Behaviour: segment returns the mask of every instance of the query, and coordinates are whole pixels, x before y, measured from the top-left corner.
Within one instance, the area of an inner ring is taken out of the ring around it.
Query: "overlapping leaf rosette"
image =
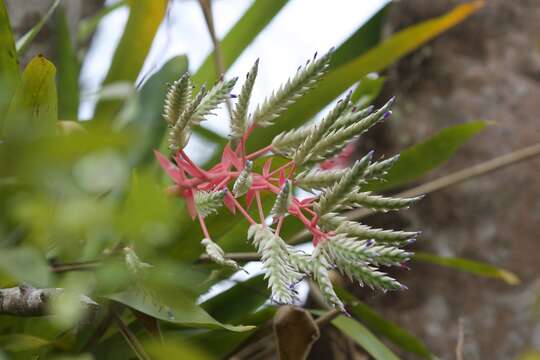
[[[335,293],[328,272],[334,269],[361,284],[384,290],[397,290],[405,287],[382,271],[380,267],[403,265],[412,255],[401,248],[414,241],[418,233],[378,229],[348,219],[341,214],[346,210],[361,207],[379,211],[395,210],[410,207],[419,197],[405,199],[380,196],[361,190],[369,181],[382,180],[398,156],[374,162],[373,151],[351,164],[348,160],[352,150],[351,143],[374,125],[390,116],[391,99],[379,109],[354,107],[350,91],[319,122],[279,134],[266,146],[254,152],[247,152],[246,143],[253,131],[273,124],[287,107],[313,87],[326,71],[332,51],[319,58],[315,55],[291,78],[256,107],[252,114],[247,113],[258,69],[258,60],[248,74],[238,96],[230,95],[237,79],[221,80],[207,91],[203,85],[195,94],[193,84],[187,73],[171,85],[165,100],[164,117],[168,126],[169,158],[156,151],[157,160],[175,184],[168,189],[169,193],[184,198],[191,216],[199,221],[203,237],[202,243],[210,259],[221,265],[239,268],[236,262],[227,258],[225,253],[213,239],[204,219],[221,210],[223,204],[230,212],[244,217],[250,224],[247,236],[260,256],[273,300],[278,303],[293,303],[296,296],[295,285],[305,277],[311,277],[318,286],[329,305],[344,310],[344,305]],[[230,99],[237,99],[232,111],[230,141],[224,148],[220,162],[208,170],[200,168],[189,158],[184,149],[189,140],[192,128],[202,122],[221,104]],[[286,216],[295,217],[312,235],[314,250],[310,255],[296,249],[279,235]],[[262,198],[270,195],[276,198],[269,212],[264,210]],[[253,164],[255,160],[265,162],[258,173]],[[249,208],[257,206],[256,216],[250,215]],[[299,197],[297,189],[312,195]]]

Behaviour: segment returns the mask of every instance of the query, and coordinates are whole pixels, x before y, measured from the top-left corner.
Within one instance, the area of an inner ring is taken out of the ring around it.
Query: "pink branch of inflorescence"
[[[209,170],[204,170],[193,162],[184,150],[179,150],[170,161],[161,154],[156,152],[158,160],[175,184],[168,188],[167,192],[172,195],[181,197],[185,200],[189,212],[193,219],[198,218],[203,235],[207,238],[212,239],[203,217],[196,208],[194,196],[197,191],[226,191],[223,201],[226,206],[233,214],[237,212],[241,215],[252,225],[257,224],[265,224],[265,217],[261,198],[263,194],[268,193],[276,195],[280,193],[285,181],[289,180],[294,183],[297,168],[294,161],[289,161],[284,164],[272,169],[272,160],[274,156],[271,144],[246,155],[245,146],[253,129],[251,126],[233,151],[231,142],[226,145],[221,156],[221,161]],[[288,213],[298,219],[313,236],[314,246],[334,233],[322,231],[318,225],[319,217],[312,208],[314,201],[317,197],[308,197],[301,200],[292,194]],[[250,174],[253,179],[247,191],[245,206],[230,192],[232,186],[246,166],[247,162],[259,159],[267,156],[266,162],[260,174],[253,169]],[[275,223],[275,232],[279,235],[285,216],[279,216],[272,219],[272,227]],[[258,214],[258,222],[248,213],[254,197],[255,198]]]

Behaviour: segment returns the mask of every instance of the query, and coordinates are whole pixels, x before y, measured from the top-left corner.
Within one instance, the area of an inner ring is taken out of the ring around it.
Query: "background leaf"
[[[369,19],[366,23],[363,24],[338,47],[332,57],[329,68],[334,69],[349,62],[378,44],[381,40],[383,26],[389,9],[389,5],[386,5]]]
[[[124,32],[116,50],[109,70],[103,84],[104,85],[123,81],[134,82],[137,78],[152,44],[154,37],[161,22],[165,14],[167,0],[129,0],[130,10],[130,14]],[[121,107],[122,102],[118,100],[106,100],[98,103],[95,114],[95,118],[100,120],[113,118]]]
[[[128,291],[107,296],[107,298],[123,304],[160,320],[175,324],[199,328],[222,328],[233,331],[245,331],[250,330],[254,327],[248,326],[234,326],[221,323],[213,318],[199,306],[187,298],[181,298],[179,297],[175,299],[175,305],[170,308],[170,312],[161,304],[156,304],[150,299],[144,299],[144,295],[140,292]]]
[[[448,267],[483,277],[493,278],[501,280],[510,285],[516,285],[520,283],[520,279],[513,273],[509,271],[495,267],[495,266],[481,262],[457,257],[443,257],[432,254],[421,252],[416,252],[413,258],[415,260],[439,265]]]
[[[128,0],[120,0],[108,6],[105,6],[102,8],[95,14],[84,19],[80,21],[77,33],[77,39],[80,44],[87,41],[94,32],[101,21],[104,17],[113,11],[128,4]]]
[[[58,75],[57,79],[58,91],[58,115],[61,120],[78,120],[79,94],[79,78],[80,66],[74,46],[73,40],[70,33],[64,7],[62,5],[58,10],[56,16],[56,60],[58,67]]]
[[[413,146],[401,152],[398,160],[389,171],[383,182],[374,183],[365,187],[365,189],[378,191],[396,187],[416,180],[433,170],[447,161],[472,137],[485,129],[488,123],[484,121],[475,121],[446,128],[424,142]]]
[[[7,137],[14,136],[22,139],[29,140],[33,137],[55,134],[58,116],[57,111],[57,96],[55,80],[56,70],[53,64],[40,55],[32,59],[23,73],[22,82],[16,91],[9,108],[6,118],[5,129],[5,133]]]
[[[332,321],[332,324],[362,347],[365,350],[376,360],[398,360],[399,358],[383,343],[361,323],[354,319],[341,315]]]
[[[20,56],[24,55],[32,41],[38,34],[54,12],[60,3],[60,0],[55,0],[49,9],[39,21],[35,26],[34,26],[17,41],[16,46],[17,50],[17,54]]]
[[[9,18],[4,4],[4,0],[0,0],[0,80],[3,84],[0,88],[0,113],[5,114],[18,83],[20,79],[19,64]],[[3,128],[4,118],[0,119],[0,134]]]
[[[354,317],[358,318],[361,322],[365,324],[373,331],[382,336],[403,349],[424,359],[434,359],[435,357],[423,342],[398,325],[387,319],[382,316],[373,309],[342,288],[336,287],[336,291],[340,298],[350,305],[347,308]]]
[[[128,128],[134,128],[138,138],[130,152],[131,161],[133,165],[154,161],[153,150],[158,148],[161,140],[166,129],[166,124],[162,117],[164,100],[167,90],[168,84],[181,77],[188,69],[188,60],[186,56],[182,55],[173,58],[163,65],[163,67],[149,78],[138,93],[129,100],[126,106],[128,114],[124,116],[128,122]]]
[[[50,281],[50,269],[45,259],[36,249],[28,247],[23,246],[15,248],[4,248],[0,249],[0,272],[7,274],[18,283],[27,282],[33,286],[38,287],[45,287],[49,285]]]
[[[246,48],[251,44],[258,35],[279,12],[289,0],[274,0],[270,1],[264,0],[256,0],[227,34],[220,43],[225,70],[229,68]],[[213,52],[205,60],[201,66],[193,76],[194,83],[199,86],[205,83],[211,85],[217,80]]]

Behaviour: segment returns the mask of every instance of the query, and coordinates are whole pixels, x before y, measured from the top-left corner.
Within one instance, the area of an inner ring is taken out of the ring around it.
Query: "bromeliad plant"
[[[318,285],[328,304],[344,311],[344,306],[334,291],[328,271],[335,268],[350,278],[368,286],[384,290],[395,290],[405,288],[398,281],[379,270],[380,266],[402,265],[412,254],[400,248],[414,240],[419,233],[377,229],[349,220],[339,215],[342,210],[360,207],[381,211],[404,209],[417,201],[420,197],[404,199],[379,196],[361,190],[364,185],[371,180],[382,179],[399,156],[380,161],[374,161],[372,151],[349,167],[345,167],[351,142],[375,124],[389,117],[393,98],[375,112],[373,108],[357,109],[351,101],[350,92],[331,109],[318,123],[282,133],[273,139],[270,145],[248,154],[245,144],[254,130],[272,125],[281,112],[312,88],[327,70],[332,51],[319,58],[315,55],[290,79],[248,115],[248,108],[258,69],[257,60],[247,76],[232,112],[230,141],[224,148],[220,163],[207,170],[200,168],[189,158],[184,149],[189,140],[192,127],[201,123],[222,103],[236,97],[230,93],[238,78],[220,81],[208,91],[203,86],[193,95],[194,86],[189,76],[185,75],[171,85],[165,100],[164,114],[169,130],[170,159],[156,151],[157,160],[175,184],[167,192],[183,198],[193,219],[198,219],[204,237],[202,243],[210,259],[222,265],[240,268],[236,262],[226,258],[224,251],[214,242],[205,222],[206,217],[217,212],[223,204],[233,213],[243,216],[250,224],[247,236],[259,253],[273,299],[276,303],[292,303],[296,296],[294,286],[304,277],[311,276]],[[309,255],[297,250],[279,236],[286,216],[296,217],[312,235],[314,251]],[[270,212],[265,214],[262,198],[268,194],[276,197]],[[259,216],[254,218],[248,211],[255,200]],[[272,162],[277,156],[287,160],[283,165],[273,167]],[[260,172],[255,171],[254,162],[258,159],[265,160]],[[302,197],[295,195],[295,189],[302,189],[313,195]]]

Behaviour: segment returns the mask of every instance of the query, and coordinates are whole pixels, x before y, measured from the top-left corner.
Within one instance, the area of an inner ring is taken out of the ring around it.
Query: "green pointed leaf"
[[[518,276],[511,272],[486,263],[457,257],[444,257],[432,254],[420,252],[416,252],[413,258],[415,260],[448,267],[476,275],[482,277],[493,278],[501,280],[510,285],[516,285],[520,283]]]
[[[151,299],[146,298],[140,291],[136,292],[132,290],[128,290],[123,292],[107,296],[106,298],[116,301],[150,316],[170,323],[197,328],[223,328],[232,331],[247,331],[254,328],[251,326],[244,326],[240,325],[236,326],[221,323],[212,317],[200,307],[187,297],[183,298],[179,296],[176,298],[174,306],[168,309],[161,305],[156,303]]]
[[[16,88],[20,80],[19,64],[9,18],[3,0],[0,0],[0,82],[3,84],[0,87],[0,113],[5,114]],[[2,132],[4,120],[0,118],[0,134]]]
[[[167,4],[167,0],[129,0],[130,14],[121,39],[116,50],[109,70],[105,79],[102,85],[125,81],[130,82],[134,82],[137,78],[149,51],[158,28],[165,14]],[[95,114],[95,118],[97,119],[110,121],[116,114],[122,106],[122,100],[106,100],[98,103]]]
[[[254,40],[259,34],[270,22],[288,2],[288,0],[274,0],[270,1],[264,0],[256,0],[227,34],[220,43],[224,66],[226,71],[231,66],[242,53]],[[212,52],[205,60],[193,77],[195,85],[208,84],[213,84],[218,78],[215,68],[214,55]]]
[[[57,96],[55,80],[56,70],[53,64],[42,56],[37,56],[29,63],[24,71],[21,84],[17,89],[14,95],[5,120],[5,130],[6,137],[14,137],[27,140],[41,136],[46,136],[55,135],[57,128]]]
[[[377,360],[398,360],[399,358],[367,328],[355,319],[341,315],[332,321],[332,324],[353,340]]]
[[[0,272],[7,274],[15,281],[19,283],[26,282],[36,287],[45,287],[49,285],[50,279],[50,269],[44,257],[36,249],[24,246],[14,248],[3,248],[0,252]]]
[[[33,40],[38,34],[54,12],[60,3],[60,0],[55,0],[49,9],[36,25],[35,25],[25,34],[18,40],[16,44],[17,52],[18,56],[24,55],[29,46]]]
[[[265,143],[279,133],[283,131],[300,125],[315,115],[329,103],[360,79],[370,73],[383,70],[404,56],[412,52],[438,35],[463,21],[481,7],[481,2],[473,2],[458,6],[443,16],[428,20],[409,27],[395,34],[376,47],[337,68],[331,70],[319,83],[314,89],[301,98],[276,120],[276,125],[263,129],[257,129],[252,136],[253,143]]]
[[[58,9],[56,20],[56,47],[58,71],[57,83],[58,85],[58,115],[61,120],[78,120],[79,94],[79,78],[80,66],[68,25],[68,20],[63,6]]]
[[[424,142],[413,146],[401,152],[400,156],[398,160],[389,171],[383,182],[377,182],[365,187],[366,190],[373,190],[378,191],[392,188],[409,183],[420,178],[444,163],[450,159],[468,140],[485,129],[488,123],[484,121],[475,121],[446,128]]]
[[[395,344],[403,349],[424,359],[436,359],[423,342],[398,325],[387,319],[382,316],[373,309],[342,288],[336,287],[336,291],[340,298],[350,305],[348,308],[353,316],[357,318],[371,330]]]

